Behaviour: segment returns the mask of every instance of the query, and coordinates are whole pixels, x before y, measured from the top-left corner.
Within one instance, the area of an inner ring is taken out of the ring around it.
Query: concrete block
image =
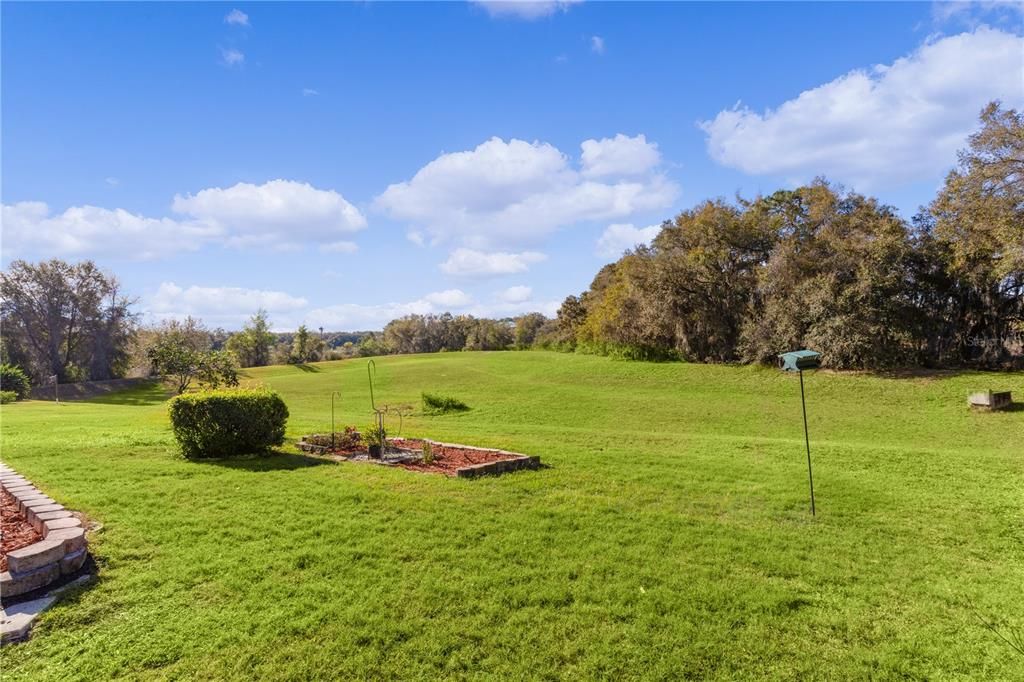
[[[50,511],[69,511],[62,506],[48,500],[34,500],[25,506],[25,516],[31,520],[30,514],[41,514]]]
[[[15,499],[21,500],[38,495],[45,495],[39,490],[31,486],[29,487],[23,488],[13,491],[8,491]]]
[[[79,527],[81,526],[81,522],[77,519],[73,517],[68,517],[44,521],[41,533],[44,538],[52,531],[70,528]]]
[[[63,540],[49,540],[45,539],[22,548],[8,553],[8,565],[10,573],[16,576],[24,574],[48,564],[57,562],[66,554]]]
[[[60,559],[60,571],[62,575],[67,575],[73,573],[82,567],[85,561],[87,555],[86,548],[82,549],[67,555]]]
[[[41,598],[25,602],[0,610],[0,642],[7,643],[21,641],[28,638],[33,623],[38,616],[56,601],[56,597],[47,596]]]
[[[19,509],[23,514],[33,505],[38,505],[57,504],[54,500],[43,494],[40,494],[35,496],[19,501]]]
[[[38,513],[30,512],[28,518],[34,529],[45,536],[44,530],[45,524],[56,521],[69,519],[77,521],[69,512],[65,510],[55,511]]]
[[[63,543],[65,555],[71,554],[86,547],[86,542],[85,529],[80,527],[73,527],[59,530],[54,530],[47,534],[46,540],[50,540],[59,541]]]
[[[0,573],[0,594],[5,598],[17,596],[45,586],[52,582],[60,576],[60,570],[59,561],[44,566],[24,574],[20,574],[15,578],[9,571]]]

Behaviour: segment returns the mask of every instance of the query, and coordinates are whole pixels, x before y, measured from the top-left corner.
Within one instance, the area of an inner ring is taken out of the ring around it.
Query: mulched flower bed
[[[368,459],[368,451],[365,444],[346,449],[337,448],[332,451],[322,453],[323,456],[373,462],[401,467],[408,470],[429,473],[439,473],[449,477],[456,477],[459,469],[487,463],[520,459],[521,455],[493,450],[486,450],[471,448],[463,448],[449,445],[433,444],[433,463],[427,464],[421,460],[423,439],[388,438],[390,446],[399,450],[398,456],[391,454],[385,455],[385,461]],[[402,454],[416,458],[409,461],[401,461]]]
[[[492,451],[473,450],[449,446],[434,444],[432,448],[434,460],[430,465],[420,461],[399,463],[398,466],[415,471],[442,473],[447,476],[454,477],[458,469],[470,466],[498,461],[517,459],[517,455]],[[422,453],[423,440],[417,439],[401,439],[395,444],[403,449],[408,449]]]
[[[5,491],[0,491],[0,572],[7,571],[7,553],[27,546],[42,540],[42,536],[32,527],[18,509],[17,500]]]

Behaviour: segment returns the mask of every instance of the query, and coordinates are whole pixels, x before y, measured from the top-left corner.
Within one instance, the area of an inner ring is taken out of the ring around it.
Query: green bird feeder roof
[[[820,367],[821,362],[820,360],[821,354],[811,350],[803,349],[784,353],[779,355],[779,365],[781,370],[788,371],[800,371],[806,369],[814,369]]]

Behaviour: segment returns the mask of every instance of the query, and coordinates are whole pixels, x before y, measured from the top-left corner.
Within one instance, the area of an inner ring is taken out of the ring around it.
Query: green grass
[[[1024,410],[990,414],[969,413],[965,398],[971,388],[1007,388],[1024,398],[1024,376],[967,374],[902,380],[820,372],[806,377],[818,516],[810,518],[797,379],[770,369],[616,362],[603,358],[533,352],[444,354],[377,359],[377,401],[417,404],[423,391],[456,395],[474,407],[466,413],[406,419],[403,434],[537,453],[550,468],[469,482],[367,465],[325,463],[296,454],[233,462],[189,463],[175,454],[161,391],[152,387],[80,404],[19,403],[2,409],[2,458],[59,501],[103,524],[90,543],[101,573],[98,582],[44,615],[31,642],[0,651],[4,680],[83,679],[635,679],[1024,679],[1024,658],[980,625],[973,607],[1005,629],[1024,630]],[[289,437],[330,428],[330,391],[341,391],[338,424],[370,421],[365,363],[345,362],[249,371],[249,378],[280,390],[291,410]]]

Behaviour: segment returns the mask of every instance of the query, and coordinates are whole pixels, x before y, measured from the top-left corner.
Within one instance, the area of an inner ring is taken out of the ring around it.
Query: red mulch
[[[408,470],[431,473],[440,473],[450,477],[455,477],[458,469],[473,465],[506,460],[517,459],[517,455],[500,453],[495,451],[490,451],[435,445],[433,447],[434,461],[430,464],[426,464],[421,461],[415,462],[395,463],[395,465]],[[419,439],[400,439],[400,442],[394,444],[404,450],[411,450],[415,452],[421,452],[424,440]],[[367,448],[363,446],[358,446],[350,450],[335,450],[333,454],[348,456],[367,453]]]
[[[16,499],[5,491],[0,491],[0,572],[7,571],[7,553],[25,547],[41,540],[42,536],[33,528],[19,511]]]

